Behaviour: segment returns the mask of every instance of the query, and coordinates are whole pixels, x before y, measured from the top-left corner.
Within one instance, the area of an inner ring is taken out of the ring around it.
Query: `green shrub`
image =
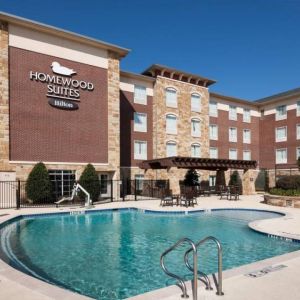
[[[238,171],[234,171],[231,175],[230,177],[229,184],[229,185],[236,186],[238,187],[241,194],[242,194],[242,181]]]
[[[26,188],[26,193],[27,197],[35,203],[43,202],[48,201],[51,199],[52,191],[52,186],[46,166],[41,162],[36,164],[30,173],[27,180],[25,190]]]
[[[195,186],[199,185],[199,176],[196,170],[194,169],[190,169],[186,172],[185,177],[183,182],[185,186]]]
[[[292,189],[285,189],[277,188],[273,188],[269,190],[270,194],[284,196],[300,196],[300,190]]]
[[[100,194],[100,181],[95,169],[93,165],[92,164],[88,164],[85,168],[79,180],[79,184],[85,189],[86,189],[90,196],[93,201],[97,201]],[[86,195],[82,192],[81,193],[80,191],[79,196],[81,199],[85,199]]]
[[[295,189],[300,189],[300,176],[298,175],[293,175],[289,176],[283,176],[277,180],[276,187],[282,189],[286,190]]]

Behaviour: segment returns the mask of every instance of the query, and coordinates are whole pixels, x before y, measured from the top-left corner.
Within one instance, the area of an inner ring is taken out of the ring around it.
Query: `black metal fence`
[[[149,200],[160,199],[169,189],[169,180],[144,180],[140,179],[132,180],[105,180],[100,181],[100,194],[98,199],[93,199],[93,203],[102,203],[118,201],[128,201]],[[63,182],[56,182],[52,181],[52,189],[51,196],[34,201],[27,196],[26,191],[26,181],[0,181],[0,208],[11,208],[40,207],[49,207],[57,206],[56,202],[64,198],[70,198],[72,193],[72,188],[74,181],[72,184],[68,183],[67,188],[64,188]],[[58,206],[64,206],[75,205],[79,206],[83,205],[85,201],[84,196],[82,198],[79,194],[71,200],[61,202]]]

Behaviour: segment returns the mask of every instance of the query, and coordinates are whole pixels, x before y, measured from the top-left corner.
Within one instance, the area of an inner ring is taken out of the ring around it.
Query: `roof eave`
[[[34,21],[21,17],[6,13],[0,11],[0,20],[6,22],[10,24],[14,24],[42,32],[62,37],[78,42],[90,45],[99,48],[111,51],[119,55],[121,58],[126,56],[130,51],[129,49],[120,47],[116,45],[112,44],[96,39],[79,34],[49,25]]]

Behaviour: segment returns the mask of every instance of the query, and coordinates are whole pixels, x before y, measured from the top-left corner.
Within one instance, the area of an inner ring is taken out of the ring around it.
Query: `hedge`
[[[287,190],[295,190],[299,189],[300,191],[300,176],[298,175],[292,175],[290,176],[284,176],[278,179],[276,184],[276,188]]]
[[[294,189],[285,189],[277,188],[274,188],[270,189],[269,193],[273,195],[288,196],[300,196],[300,190]]]

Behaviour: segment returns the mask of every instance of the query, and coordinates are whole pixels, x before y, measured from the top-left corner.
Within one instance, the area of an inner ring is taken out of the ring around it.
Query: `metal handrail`
[[[164,257],[179,246],[184,243],[188,243],[191,245],[190,252],[193,251],[193,266],[194,264],[193,271],[194,276],[193,281],[193,300],[197,300],[197,294],[198,284],[197,279],[198,281],[197,274],[198,276],[197,267],[197,248],[193,241],[188,238],[182,238],[172,246],[163,252],[160,258],[160,263],[163,270],[167,275],[178,280],[178,284],[181,289],[183,294],[180,296],[183,298],[188,298],[187,290],[186,285],[183,279],[177,275],[172,273],[166,268],[164,260]]]
[[[216,243],[218,250],[218,275],[217,292],[216,294],[222,296],[220,295],[224,295],[223,291],[222,290],[222,248],[221,244],[218,239],[212,236],[208,236],[195,244],[196,248],[208,241],[212,241]],[[195,271],[191,265],[189,263],[188,258],[188,254],[195,249],[191,248],[187,250],[184,257],[186,266],[188,267],[188,269],[194,272]],[[207,275],[201,272],[199,272],[205,279],[207,286],[208,289],[211,289],[211,286],[210,281]],[[202,275],[204,274],[205,276]]]
[[[214,288],[212,288],[210,280],[208,276],[204,273],[198,270],[198,275],[199,275],[198,279],[202,281],[204,281],[207,290],[211,290]],[[186,266],[190,271],[194,272],[194,270],[193,268],[190,264],[188,258],[188,254],[189,256],[190,251],[186,251],[186,252],[184,256],[184,261]],[[203,278],[203,279],[201,278],[202,276]]]

